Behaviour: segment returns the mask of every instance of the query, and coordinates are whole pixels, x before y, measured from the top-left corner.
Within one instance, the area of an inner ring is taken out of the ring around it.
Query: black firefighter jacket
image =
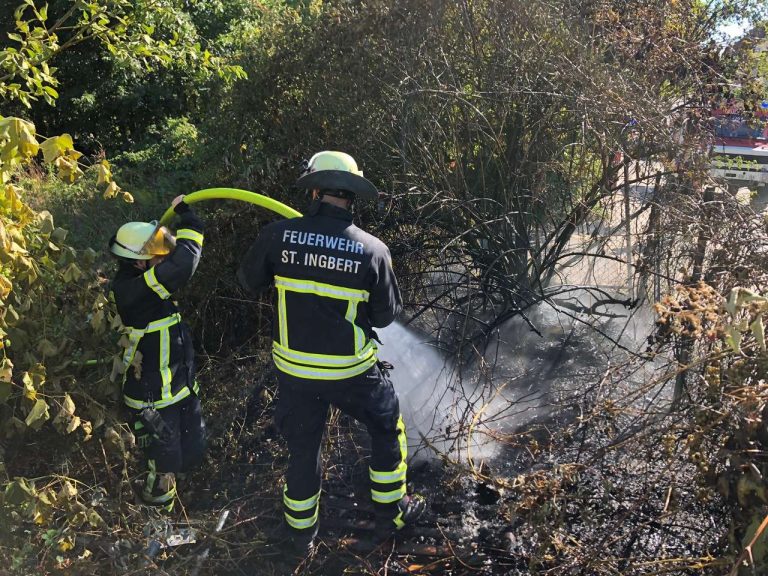
[[[171,295],[185,284],[195,272],[201,256],[203,240],[203,223],[186,204],[182,203],[175,208],[181,217],[176,236],[176,246],[172,253],[160,263],[144,272],[123,261],[112,282],[111,288],[118,312],[127,331],[128,342],[123,353],[123,363],[126,370],[123,383],[124,404],[136,410],[151,404],[158,409],[178,402],[197,391],[194,381],[194,352],[191,334],[187,325],[182,322],[175,303],[171,299]]]
[[[377,238],[353,225],[351,212],[316,200],[306,216],[273,222],[264,228],[246,254],[238,272],[239,281],[250,293],[257,293],[275,283],[277,321],[273,327],[273,359],[277,368],[287,374],[300,378],[320,380],[339,380],[362,374],[377,362],[373,328],[388,326],[401,310],[402,302],[387,246]]]

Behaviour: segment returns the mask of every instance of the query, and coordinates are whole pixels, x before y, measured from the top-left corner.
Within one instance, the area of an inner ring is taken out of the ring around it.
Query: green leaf
[[[87,520],[90,525],[94,528],[99,528],[105,526],[105,522],[101,516],[93,509],[89,509],[87,516]]]
[[[46,370],[44,364],[36,364],[35,366],[31,367],[27,373],[26,372],[27,377],[31,379],[31,382],[35,389],[40,390],[45,382],[46,374]]]
[[[105,320],[105,314],[103,309],[99,309],[94,312],[91,318],[90,324],[93,329],[96,333],[101,333],[106,329]]]
[[[110,165],[107,160],[102,160],[97,166],[97,185],[106,184],[110,183],[112,181],[112,177]]]
[[[765,331],[763,319],[762,315],[759,315],[756,319],[750,326],[753,334],[759,346],[762,351],[766,351]]]
[[[73,261],[62,273],[63,280],[68,283],[79,280],[82,276],[82,272]]]
[[[69,422],[66,428],[66,433],[69,434],[78,428],[81,424],[81,420],[79,416],[73,416]],[[86,435],[90,435],[90,432],[86,431]]]
[[[3,433],[6,439],[11,439],[15,437],[21,436],[26,429],[25,423],[18,418],[13,416],[4,423],[3,429]]]
[[[20,478],[9,483],[5,488],[4,501],[5,504],[17,507],[27,502],[35,501],[35,489],[30,485],[26,479]]]
[[[30,411],[25,420],[25,424],[29,427],[35,430],[39,430],[42,426],[50,417],[48,404],[43,399],[37,399],[34,406]]]
[[[50,238],[55,242],[63,243],[67,237],[68,231],[63,228],[57,227],[52,231]]]
[[[725,305],[726,310],[733,316],[736,312],[752,302],[756,302],[761,305],[768,305],[768,299],[751,290],[741,287],[733,288]]]
[[[71,158],[72,154],[71,151],[68,156],[60,156],[53,161],[57,169],[57,176],[63,181],[70,184],[75,182],[83,173],[76,161]]]
[[[114,181],[110,181],[103,195],[104,199],[110,199],[115,197],[120,189]]]
[[[753,573],[757,574],[762,572],[768,562],[768,539],[765,533],[762,533],[751,546],[750,551],[750,557],[753,562]],[[747,526],[742,541],[743,547],[747,547],[755,537],[762,522],[763,515],[757,512],[753,512],[751,523]],[[757,508],[757,506],[751,506],[747,509]]]
[[[725,341],[728,346],[732,349],[732,351],[738,354],[741,354],[741,350],[740,343],[741,345],[742,336],[741,332],[733,326],[727,326],[725,329]]]
[[[68,151],[73,150],[74,146],[72,138],[69,134],[64,134],[48,138],[41,143],[40,147],[43,152],[45,163],[53,163],[58,157],[65,156]],[[51,90],[55,93],[54,97],[58,97],[58,93],[51,88]]]
[[[47,236],[51,234],[55,228],[54,225],[53,217],[50,212],[45,210],[39,213],[40,224],[39,233]]]
[[[20,320],[20,316],[16,310],[15,307],[9,304],[6,309],[6,314],[5,319],[6,326],[14,326]],[[0,368],[0,372],[2,372],[2,368]],[[3,379],[1,375],[0,379]]]
[[[37,349],[44,357],[48,357],[55,356],[58,351],[58,347],[48,340],[44,338],[39,343]]]
[[[11,382],[0,381],[0,403],[5,403],[10,396],[12,392],[13,387]]]
[[[61,500],[68,501],[75,499],[78,493],[77,489],[69,480],[65,480],[60,490],[57,495],[57,500]]]
[[[35,127],[32,123],[16,117],[7,117],[0,120],[0,133],[4,134],[6,141],[2,146],[2,157],[5,162],[17,163],[24,159],[29,158],[37,154],[39,148],[39,144],[35,137]],[[20,98],[23,104],[24,99]]]
[[[37,398],[37,391],[33,383],[33,380],[29,372],[24,372],[22,376],[22,382],[24,386],[24,397],[34,402]]]
[[[10,359],[4,358],[0,364],[0,380],[7,381],[11,381],[12,379],[13,364]]]

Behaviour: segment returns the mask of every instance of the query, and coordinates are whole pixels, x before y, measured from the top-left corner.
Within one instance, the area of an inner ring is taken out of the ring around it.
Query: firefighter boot
[[[285,526],[284,531],[287,537],[283,545],[284,549],[292,560],[299,562],[311,555],[315,548],[315,538],[318,532],[318,526],[316,523],[314,527],[300,530],[292,529]]]
[[[413,525],[422,515],[426,509],[426,501],[423,496],[416,494],[404,496],[397,504],[398,511],[395,519],[389,518],[385,520],[381,518],[377,518],[376,533],[377,538],[383,541],[394,535],[407,526]]]
[[[175,475],[172,473],[164,473],[154,474],[153,466],[151,467],[142,492],[142,499],[145,504],[157,507],[167,512],[171,512],[173,508],[176,494],[176,488]]]

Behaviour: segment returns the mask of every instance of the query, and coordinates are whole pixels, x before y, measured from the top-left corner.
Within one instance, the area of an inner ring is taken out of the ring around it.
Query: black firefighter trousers
[[[378,522],[393,528],[401,527],[401,514],[398,504],[406,492],[407,448],[405,429],[400,413],[398,399],[388,375],[376,365],[364,374],[341,381],[312,380],[293,377],[278,370],[279,394],[275,415],[275,425],[288,443],[289,459],[283,495],[285,518],[291,532],[301,533],[316,532],[318,519],[321,479],[321,443],[330,404],[364,424],[371,438],[372,452],[369,468],[372,497]]]
[[[206,448],[206,429],[199,398],[194,393],[176,403],[157,410],[168,428],[168,434],[163,437],[156,437],[148,433],[140,419],[138,410],[129,409],[131,414],[131,424],[145,460],[146,476],[142,497],[146,504],[158,506],[171,511],[176,493],[174,476],[179,473],[186,473],[195,468],[202,462]]]

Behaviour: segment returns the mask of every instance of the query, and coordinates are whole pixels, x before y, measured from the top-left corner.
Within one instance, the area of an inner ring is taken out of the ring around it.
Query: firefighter
[[[395,392],[384,363],[378,361],[374,328],[388,326],[402,309],[401,297],[386,244],[352,224],[352,203],[374,201],[379,194],[350,155],[341,152],[322,151],[309,160],[295,186],[311,191],[313,199],[305,217],[278,221],[267,225],[247,252],[238,271],[239,282],[253,295],[275,284],[277,319],[273,331],[273,359],[279,379],[279,393],[274,422],[288,444],[289,460],[283,492],[284,517],[294,545],[300,553],[310,552],[317,532],[321,481],[320,445],[330,405],[335,406],[365,425],[373,443],[369,471],[379,536],[386,537],[418,519],[427,505],[421,496],[406,494],[407,448],[405,429]]]
[[[127,342],[123,355],[124,374],[122,386],[123,400],[130,414],[130,423],[146,461],[146,472],[141,495],[143,502],[171,512],[175,500],[177,475],[188,471],[201,463],[206,446],[205,429],[195,376],[194,353],[190,331],[170,297],[192,277],[200,260],[203,242],[203,224],[180,195],[171,202],[175,212],[180,216],[180,224],[175,237],[164,227],[158,226],[156,222],[130,222],[121,226],[109,242],[110,251],[120,264],[111,284],[111,293],[126,331]]]

